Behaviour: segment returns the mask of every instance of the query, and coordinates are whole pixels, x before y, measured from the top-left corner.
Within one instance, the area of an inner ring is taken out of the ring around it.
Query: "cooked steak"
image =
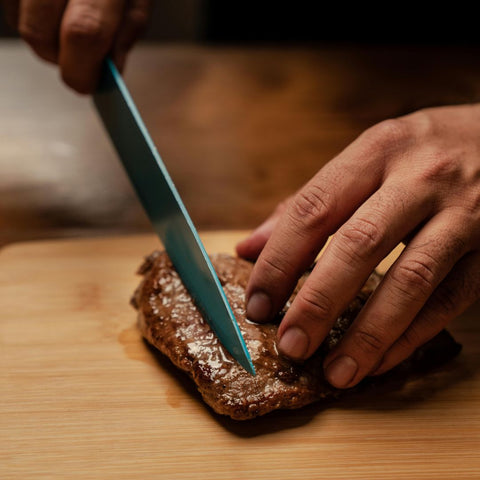
[[[334,388],[324,378],[322,364],[326,354],[339,340],[350,325],[381,278],[377,273],[373,273],[355,299],[337,320],[329,335],[315,354],[300,365],[278,354],[275,343],[276,333],[280,316],[276,323],[258,324],[249,321],[245,315],[245,290],[253,265],[245,260],[226,255],[212,255],[212,262],[237,320],[256,369],[257,375],[252,377],[226,351],[200,314],[165,252],[156,251],[145,260],[139,271],[143,278],[132,299],[132,304],[138,311],[138,325],[145,339],[167,356],[178,368],[184,371],[193,379],[205,402],[218,413],[227,415],[238,420],[250,419],[277,409],[298,408],[318,400],[337,397],[342,391]],[[448,338],[443,337],[442,352],[449,357],[459,352],[459,345],[447,334]],[[307,273],[301,280],[287,305],[286,310],[306,277]]]

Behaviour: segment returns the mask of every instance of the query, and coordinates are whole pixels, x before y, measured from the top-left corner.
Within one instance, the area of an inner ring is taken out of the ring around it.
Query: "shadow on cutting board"
[[[180,390],[204,406],[213,419],[226,430],[239,437],[248,438],[274,433],[278,431],[298,428],[304,426],[330,408],[350,410],[407,410],[433,397],[436,393],[463,381],[473,375],[467,355],[457,356],[461,349],[460,345],[454,341],[448,332],[443,331],[429,350],[428,346],[390,372],[379,377],[371,377],[353,389],[341,392],[340,398],[317,402],[296,410],[277,410],[252,420],[240,421],[216,413],[204,402],[193,381],[170,362],[168,358],[142,338],[135,325],[120,333],[119,338],[128,357],[162,368],[177,384]],[[169,397],[167,392],[166,401],[173,407],[177,407]]]
[[[119,332],[118,339],[127,357],[162,369],[167,375],[175,381],[179,390],[203,406],[215,421],[234,434],[244,437],[251,437],[263,434],[291,428],[297,428],[309,422],[319,411],[319,403],[315,409],[307,407],[301,410],[291,411],[286,410],[276,411],[264,416],[248,421],[240,421],[215,413],[203,400],[195,384],[186,373],[180,370],[163,354],[144,339],[135,324]],[[178,395],[166,392],[166,401],[172,408],[178,408]]]
[[[223,416],[215,415],[215,419],[225,428],[234,434],[245,438],[259,436],[280,430],[299,427],[308,423],[314,418],[318,418],[325,411],[331,408],[346,410],[392,411],[413,408],[435,396],[436,393],[446,389],[450,389],[474,375],[471,365],[466,355],[456,356],[460,353],[461,347],[458,343],[452,343],[450,335],[445,331],[441,332],[443,343],[438,341],[435,345],[435,352],[428,352],[424,351],[420,358],[413,358],[390,372],[378,377],[370,377],[359,385],[347,391],[342,391],[340,398],[316,402],[297,410],[278,410],[253,420],[239,422]],[[439,358],[439,353],[444,353],[445,357]]]

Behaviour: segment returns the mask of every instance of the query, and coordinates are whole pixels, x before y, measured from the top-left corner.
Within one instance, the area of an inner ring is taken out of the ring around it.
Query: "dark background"
[[[460,4],[450,4],[448,11],[436,5],[433,11],[412,3],[386,4],[380,7],[297,1],[289,4],[268,1],[156,0],[145,42],[135,48],[125,73],[126,81],[198,229],[222,230],[254,228],[270,214],[276,204],[295,191],[337,153],[373,124],[427,107],[480,101],[480,50],[477,15]],[[0,41],[0,246],[10,242],[37,239],[148,232],[152,230],[87,99],[78,96],[62,85],[57,69],[38,60],[22,41]],[[3,35],[16,35],[2,26]]]
[[[375,6],[362,4],[347,6],[342,2],[316,2],[298,1],[294,2],[201,0],[155,0],[150,24],[145,34],[146,39],[173,42],[234,43],[248,44],[255,43],[334,43],[439,44],[479,44],[480,37],[478,19],[471,8],[460,3],[429,6],[420,2],[383,3]],[[0,36],[15,36],[14,32],[6,26],[0,12]]]

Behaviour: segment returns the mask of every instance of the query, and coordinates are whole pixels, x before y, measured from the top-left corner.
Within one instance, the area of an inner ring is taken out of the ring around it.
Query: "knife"
[[[126,87],[120,74],[111,59],[107,57],[103,65],[99,86],[93,96],[93,101],[117,151],[125,169],[152,224],[182,281],[194,300],[199,310],[222,344],[240,365],[251,374],[255,376],[255,370],[243,337],[219,280],[192,221]]]

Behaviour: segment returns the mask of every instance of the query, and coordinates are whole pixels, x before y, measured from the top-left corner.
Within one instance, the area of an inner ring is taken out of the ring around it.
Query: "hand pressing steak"
[[[322,345],[314,355],[302,364],[296,363],[278,354],[275,343],[278,322],[260,325],[249,321],[245,316],[245,290],[253,265],[245,260],[226,255],[213,255],[211,259],[239,325],[257,372],[257,376],[252,376],[239,365],[222,346],[197,309],[165,252],[156,251],[147,258],[138,271],[144,277],[132,299],[132,304],[138,311],[138,325],[145,339],[167,356],[178,368],[184,371],[193,379],[205,402],[217,412],[239,420],[250,419],[277,409],[289,409],[298,408],[318,400],[337,397],[341,392],[330,385],[324,378],[322,364],[327,352],[339,341],[381,279],[380,275],[373,273],[355,299],[340,317]],[[461,348],[445,330],[438,338],[430,341],[440,343],[441,356],[452,358]],[[308,274],[301,279],[285,308],[287,308]]]

